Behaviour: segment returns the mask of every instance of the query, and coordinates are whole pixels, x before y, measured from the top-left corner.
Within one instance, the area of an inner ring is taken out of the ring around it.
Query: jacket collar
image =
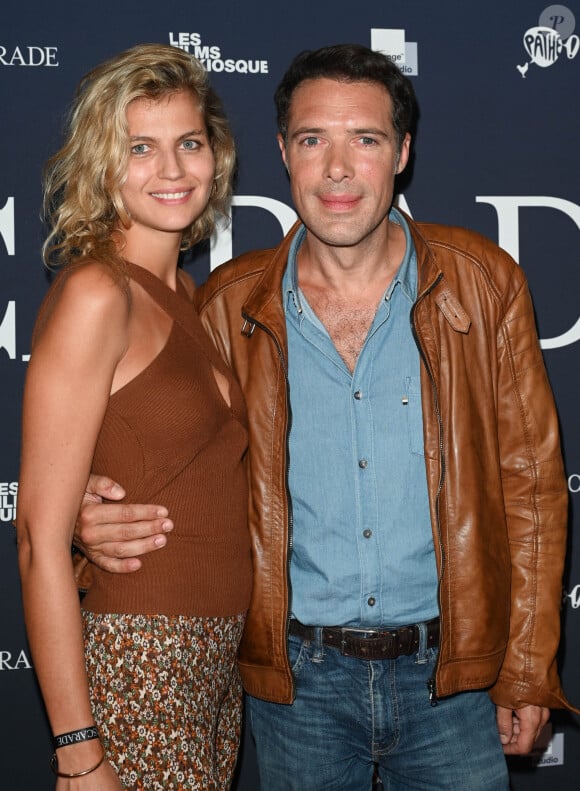
[[[417,291],[417,297],[420,298],[434,286],[437,280],[442,274],[438,266],[432,251],[424,237],[418,224],[413,221],[407,214],[399,209],[400,213],[404,216],[408,224],[416,251],[418,272]]]
[[[278,247],[264,254],[268,255],[261,277],[250,293],[242,308],[243,318],[250,324],[257,324],[267,327],[281,339],[285,338],[285,319],[282,298],[282,281],[287,264],[289,251],[293,240],[301,225],[300,219],[293,226]],[[421,228],[406,214],[400,210],[408,224],[417,254],[418,279],[417,286],[418,301],[441,282],[443,276],[432,250],[422,233]],[[447,288],[438,289],[435,298],[444,313],[449,299],[453,300],[456,309],[458,306],[462,315],[454,322],[452,313],[446,316],[459,332],[468,332],[470,322],[457,299]]]
[[[256,324],[266,327],[278,337],[280,344],[286,336],[285,319],[282,298],[282,280],[286,269],[289,251],[293,240],[302,223],[298,220],[292,227],[278,247],[264,253],[267,257],[262,275],[248,296],[242,307],[242,316],[249,326],[243,330],[247,335],[251,330],[251,325]],[[284,349],[286,344],[284,339]]]

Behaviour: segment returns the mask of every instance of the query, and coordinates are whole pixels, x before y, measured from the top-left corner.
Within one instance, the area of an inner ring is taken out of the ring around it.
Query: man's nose
[[[353,174],[352,156],[346,143],[333,143],[328,149],[326,156],[326,176],[334,181],[339,182],[346,178],[351,178]]]

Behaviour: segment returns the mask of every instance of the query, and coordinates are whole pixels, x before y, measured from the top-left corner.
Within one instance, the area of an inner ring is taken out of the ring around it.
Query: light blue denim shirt
[[[403,217],[393,209],[391,219],[404,227],[407,251],[396,275],[382,298],[352,375],[297,284],[296,255],[306,230],[298,232],[291,249],[282,285],[288,334],[289,380],[292,422],[289,440],[289,485],[293,515],[293,548],[291,557],[292,615],[308,625],[393,626],[424,621],[437,615],[437,575],[429,510],[423,449],[419,354],[411,332],[410,313],[417,294],[417,263],[413,242]]]

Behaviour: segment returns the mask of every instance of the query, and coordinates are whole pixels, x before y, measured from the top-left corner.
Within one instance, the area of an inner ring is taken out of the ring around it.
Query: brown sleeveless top
[[[140,374],[111,396],[96,447],[92,471],[118,480],[126,490],[126,503],[154,503],[166,506],[175,525],[164,548],[142,557],[143,566],[138,572],[112,575],[93,566],[93,583],[82,604],[85,609],[95,612],[211,616],[234,615],[248,608],[251,590],[251,564],[249,535],[247,528],[247,483],[244,459],[247,447],[246,411],[240,387],[210,341],[181,283],[176,294],[148,270],[128,263],[128,272],[173,319],[173,326],[164,349]],[[226,403],[216,383],[213,368],[228,378],[231,406]]]

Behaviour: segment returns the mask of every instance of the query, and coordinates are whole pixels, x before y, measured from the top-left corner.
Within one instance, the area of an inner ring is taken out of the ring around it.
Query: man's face
[[[322,78],[306,80],[297,87],[292,96],[288,122],[287,143],[278,135],[282,156],[289,172],[293,199],[297,212],[311,234],[324,244],[333,247],[353,247],[372,240],[381,243],[386,230],[389,210],[392,201],[395,175],[403,170],[408,160],[410,136],[406,135],[399,154],[392,119],[392,102],[386,89],[380,83],[362,82],[343,82]]]

